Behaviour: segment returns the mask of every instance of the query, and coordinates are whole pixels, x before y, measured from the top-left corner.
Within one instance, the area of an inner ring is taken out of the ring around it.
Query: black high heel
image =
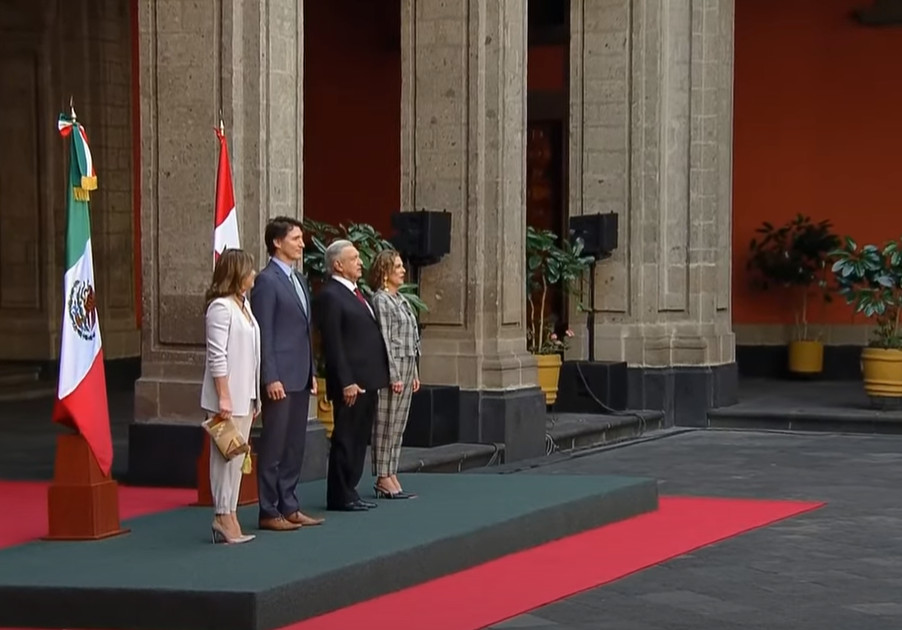
[[[393,493],[389,492],[378,486],[378,484],[374,484],[373,488],[376,498],[381,499],[407,499],[412,497],[405,493],[401,492]]]

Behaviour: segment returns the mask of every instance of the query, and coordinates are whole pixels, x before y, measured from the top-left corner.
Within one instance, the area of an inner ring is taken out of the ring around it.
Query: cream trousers
[[[211,489],[216,515],[223,515],[228,514],[237,510],[242,473],[241,471],[244,455],[237,456],[230,460],[226,460],[215,446],[211,443],[210,474]],[[232,419],[244,439],[248,440],[254,414],[244,416],[233,416]]]

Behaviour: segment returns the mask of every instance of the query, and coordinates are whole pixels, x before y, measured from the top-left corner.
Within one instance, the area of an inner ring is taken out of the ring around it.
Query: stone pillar
[[[214,0],[210,2],[148,0],[139,3],[142,164],[142,245],[144,289],[142,375],[136,384],[135,401],[136,435],[159,435],[167,450],[178,449],[177,440],[152,429],[182,425],[196,431],[202,416],[199,401],[204,356],[203,295],[211,277],[213,214],[218,143],[213,130],[221,109],[229,144],[242,246],[255,255],[259,267],[267,263],[261,230],[270,215],[302,216],[303,68],[303,4],[294,0]],[[134,462],[135,446],[130,444],[130,473],[140,467],[142,476],[160,462]],[[157,438],[147,437],[141,450],[150,451]],[[193,460],[188,458],[186,471],[193,477]]]
[[[617,211],[620,216],[619,248],[610,259],[596,266],[596,359],[627,362],[630,367],[630,407],[665,409],[677,422],[702,422],[706,410],[735,400],[736,375],[730,313],[731,168],[733,0],[588,0],[572,3],[571,78],[571,214]],[[586,357],[585,317],[574,310],[573,316],[580,339],[575,357]]]
[[[427,384],[458,385],[462,388],[460,441],[505,442],[507,460],[543,454],[545,423],[543,394],[537,389],[535,360],[526,350],[525,257],[526,1],[404,0],[402,11],[402,201],[403,210],[446,210],[452,214],[452,252],[438,264],[421,270],[421,294],[431,310],[421,318],[424,325],[421,377]]]

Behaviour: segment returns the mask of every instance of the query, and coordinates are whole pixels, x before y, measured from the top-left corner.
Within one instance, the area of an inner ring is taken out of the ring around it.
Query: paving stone
[[[902,557],[902,505],[897,499],[902,482],[902,439],[895,436],[877,436],[707,430],[689,432],[639,444],[572,458],[526,470],[519,474],[624,474],[656,477],[662,494],[827,501],[825,508],[693,552],[628,577],[529,613],[558,622],[557,630],[592,628],[686,630],[753,630],[871,630],[901,627]],[[592,609],[608,610],[607,622]]]

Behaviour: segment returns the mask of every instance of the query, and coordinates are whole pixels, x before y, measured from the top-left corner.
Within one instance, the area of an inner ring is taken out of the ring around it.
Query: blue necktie
[[[302,306],[305,316],[309,316],[308,307],[305,294],[298,278],[293,270],[290,274],[291,280]]]

